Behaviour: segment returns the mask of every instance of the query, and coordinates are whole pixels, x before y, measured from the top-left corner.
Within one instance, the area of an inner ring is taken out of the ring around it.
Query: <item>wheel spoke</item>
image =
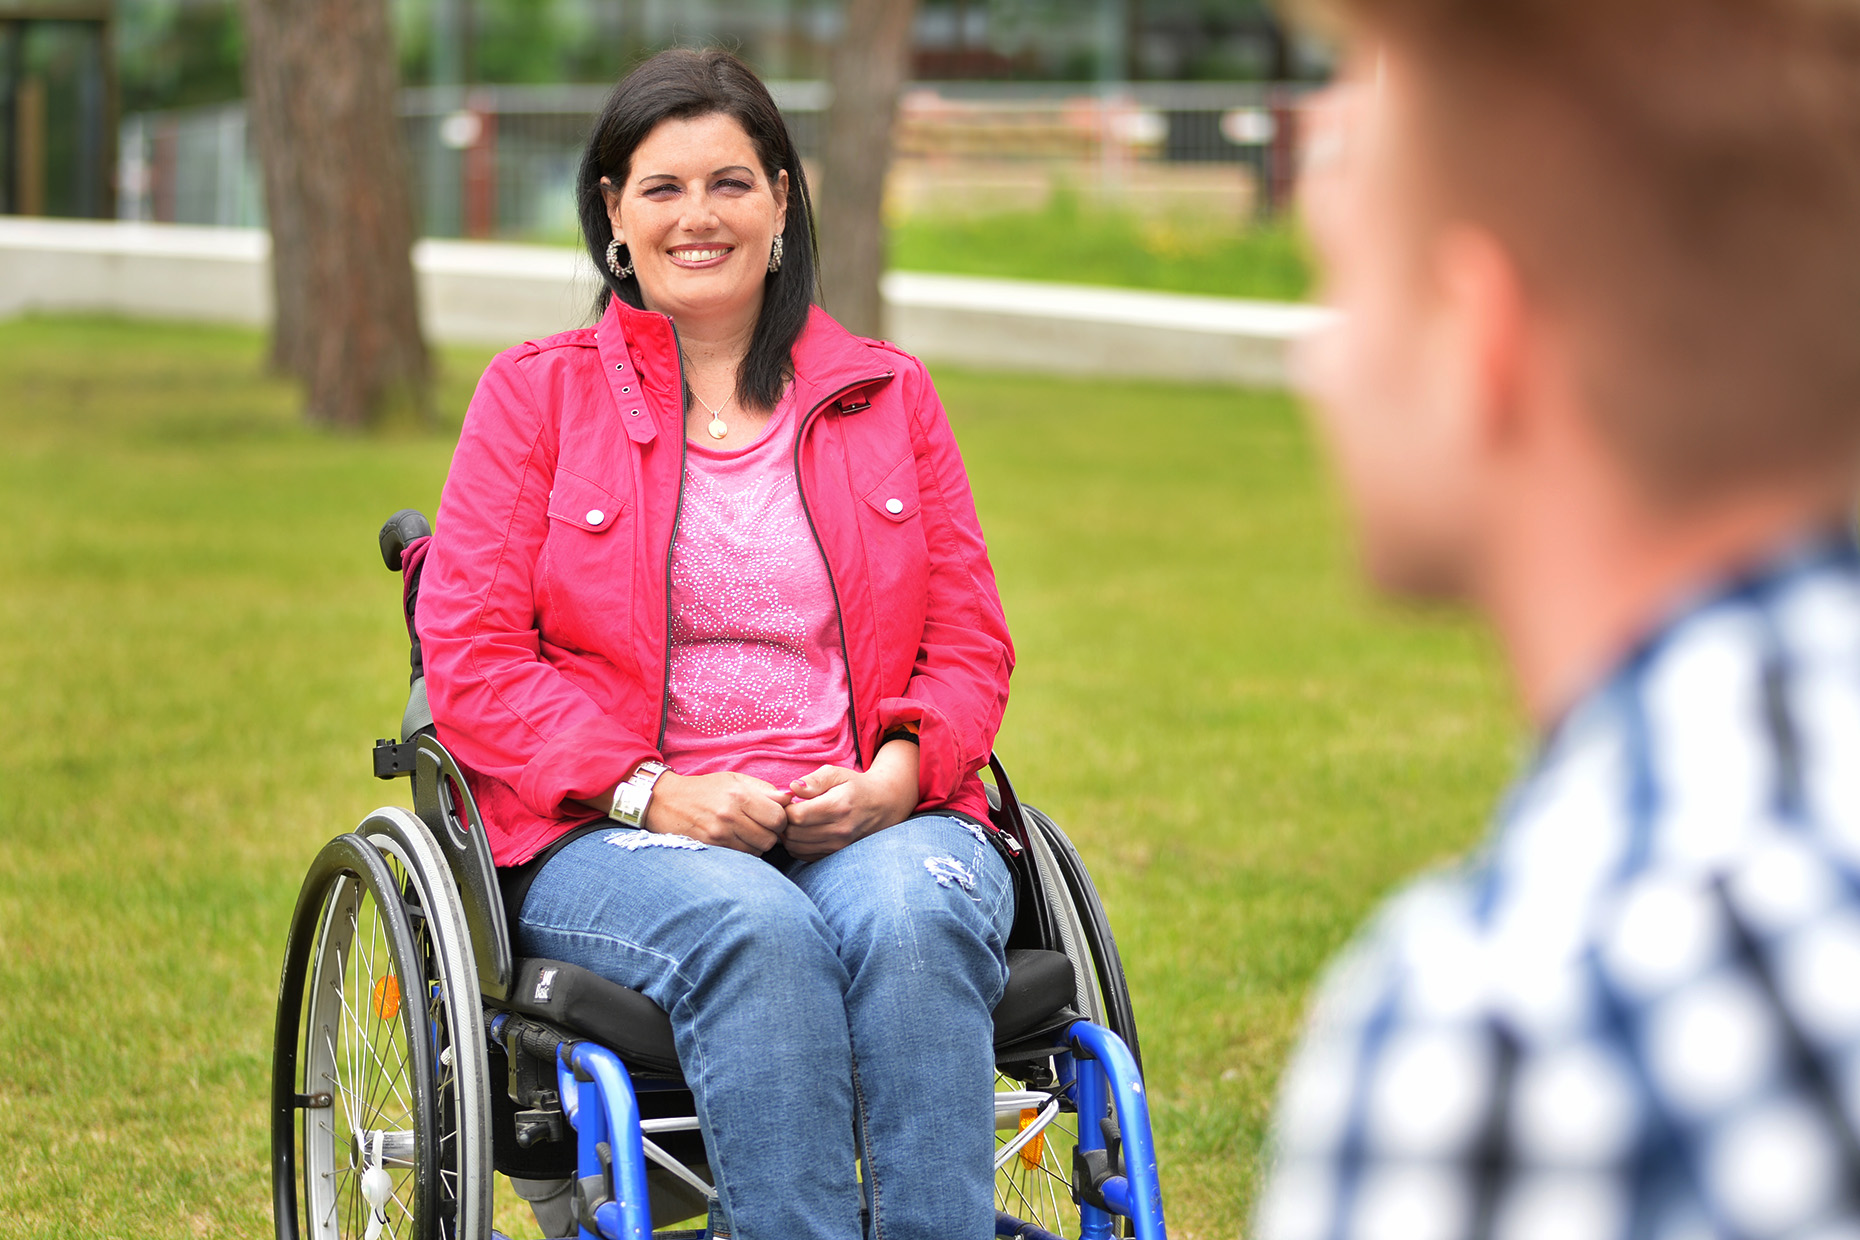
[[[345,1021],[343,1056],[348,1082],[344,1093],[353,1127],[362,1124],[368,1115],[366,1091],[363,1086],[364,1066],[363,1055],[366,1045],[361,1017],[351,1003],[345,989],[338,989],[338,998]]]
[[[1044,1182],[1047,1197],[1051,1210],[1050,1218],[1052,1223],[1052,1230],[1059,1231],[1060,1215],[1059,1206],[1056,1194],[1054,1181],[1058,1178],[1045,1165],[1044,1150],[1039,1166],[1040,1170],[1048,1172]]]
[[[385,1078],[386,1086],[398,1099],[410,1117],[413,1110],[411,1099],[395,1089],[408,1067],[407,1059],[394,1035],[397,1022],[384,1020],[366,1021],[344,988],[338,988],[338,999],[351,1027],[348,1061],[351,1078],[350,1094],[354,1099],[355,1117],[359,1122],[379,1113],[385,1073],[389,1066],[380,1050],[379,1039],[383,1034],[394,1049],[397,1062],[392,1076]],[[370,996],[367,1000],[355,999],[373,1004],[373,983],[379,972],[372,967],[375,952],[352,952],[350,963],[360,965],[359,988]],[[382,931],[379,914],[370,918],[370,946],[374,946]],[[380,1072],[367,1074],[367,1060],[371,1060]],[[352,914],[351,923],[359,933],[357,918]]]
[[[1026,1212],[1022,1217],[1030,1221],[1037,1220],[1037,1212],[1022,1190],[1018,1180],[1018,1176],[1013,1172],[1007,1172],[1007,1185],[1018,1199]]]
[[[338,998],[349,1021],[348,1044],[346,1048],[351,1092],[355,1108],[351,1115],[353,1126],[362,1122],[365,1116],[361,1048],[364,1042],[362,1017],[351,1002],[348,988],[351,981],[351,973],[359,969],[365,976],[372,972],[361,937],[360,905],[351,908],[349,915],[351,934],[349,955],[342,973]]]
[[[369,1114],[375,1116],[381,1113],[380,1097],[381,1075],[386,1069],[386,1063],[380,1052],[379,1039],[385,1031],[391,1040],[393,1031],[390,1023],[382,1019],[381,1000],[376,997],[375,989],[387,974],[375,966],[376,950],[385,946],[380,942],[383,931],[382,920],[379,909],[373,909],[373,915],[370,919],[370,963],[359,1000],[367,1004],[372,1019],[366,1025],[366,1039],[363,1047],[377,1070],[371,1077],[365,1100],[370,1109]]]
[[[402,1046],[398,1021],[377,1020],[365,1048],[377,1070],[373,1076],[367,1099],[373,1114],[381,1114],[389,1097],[401,1103],[404,1113],[411,1115],[413,1108],[411,1100],[396,1088],[409,1069],[408,1057]],[[380,1051],[383,1042],[393,1051],[396,1063],[390,1065]]]
[[[341,1184],[332,1185],[332,1190],[330,1196],[329,1207],[319,1225],[319,1230],[327,1230],[340,1203],[341,1193]]]
[[[359,1117],[359,1101],[353,1093],[353,1081],[348,1081],[332,1076],[331,1083],[337,1096],[341,1099],[343,1115],[352,1122],[346,1127],[353,1129],[355,1120]],[[327,1027],[324,1028],[324,1038],[333,1064],[338,1062],[336,1046]],[[343,1050],[346,1055],[348,1047],[345,1045]],[[331,1128],[333,1138],[334,1124]]]
[[[381,1116],[385,1114],[385,1103],[390,1099],[400,1103],[400,1113],[411,1121],[415,1109],[410,1098],[400,1091],[399,1085],[409,1073],[409,1065],[405,1056],[399,1054],[399,1039],[391,1039],[389,1045],[396,1050],[399,1063],[391,1076],[376,1075],[370,1097],[370,1116]],[[384,1073],[387,1066],[375,1048],[371,1046],[370,1052]]]

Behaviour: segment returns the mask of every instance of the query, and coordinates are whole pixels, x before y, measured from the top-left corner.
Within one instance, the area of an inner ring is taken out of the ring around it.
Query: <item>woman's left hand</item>
[[[787,808],[788,825],[782,837],[789,853],[802,861],[823,858],[872,833],[893,826],[909,817],[919,801],[919,746],[911,741],[893,740],[882,746],[865,773],[838,766],[823,766],[789,785],[794,798]]]

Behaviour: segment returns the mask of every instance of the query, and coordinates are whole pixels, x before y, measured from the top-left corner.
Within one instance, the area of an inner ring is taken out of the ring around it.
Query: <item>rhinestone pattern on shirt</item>
[[[786,582],[825,574],[818,552],[802,522],[796,485],[791,475],[765,476],[737,489],[697,468],[688,469],[678,544],[673,557],[672,708],[676,719],[694,732],[712,737],[801,725],[809,703],[808,624]]]
[[[689,774],[735,769],[781,785],[826,763],[848,765],[856,760],[848,715],[849,693],[831,581],[803,508],[789,455],[794,410],[785,402],[757,442],[748,449],[729,453],[692,444],[687,451],[682,512],[673,550],[671,575],[670,702],[665,751],[674,768]]]

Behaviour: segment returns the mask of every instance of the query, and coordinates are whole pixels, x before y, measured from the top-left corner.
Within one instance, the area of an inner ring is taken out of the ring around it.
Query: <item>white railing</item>
[[[1328,312],[1311,306],[895,271],[883,279],[889,337],[932,362],[1078,375],[1094,374],[1276,386],[1288,381],[1292,346],[1328,321]],[[0,318],[29,312],[77,312],[264,325],[272,316],[268,236],[260,230],[0,217]],[[584,325],[591,320],[595,283],[590,263],[580,251],[559,247],[428,239],[413,250],[425,329],[435,341],[506,345]]]

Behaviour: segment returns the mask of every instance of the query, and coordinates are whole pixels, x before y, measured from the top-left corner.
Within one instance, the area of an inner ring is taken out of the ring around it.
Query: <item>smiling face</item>
[[[708,321],[723,325],[740,320],[753,324],[761,306],[773,241],[785,226],[788,179],[785,170],[772,180],[764,174],[753,142],[740,124],[727,114],[713,114],[687,119],[670,119],[658,125],[634,150],[624,186],[602,180],[613,235],[627,246],[646,307],[694,323]]]

